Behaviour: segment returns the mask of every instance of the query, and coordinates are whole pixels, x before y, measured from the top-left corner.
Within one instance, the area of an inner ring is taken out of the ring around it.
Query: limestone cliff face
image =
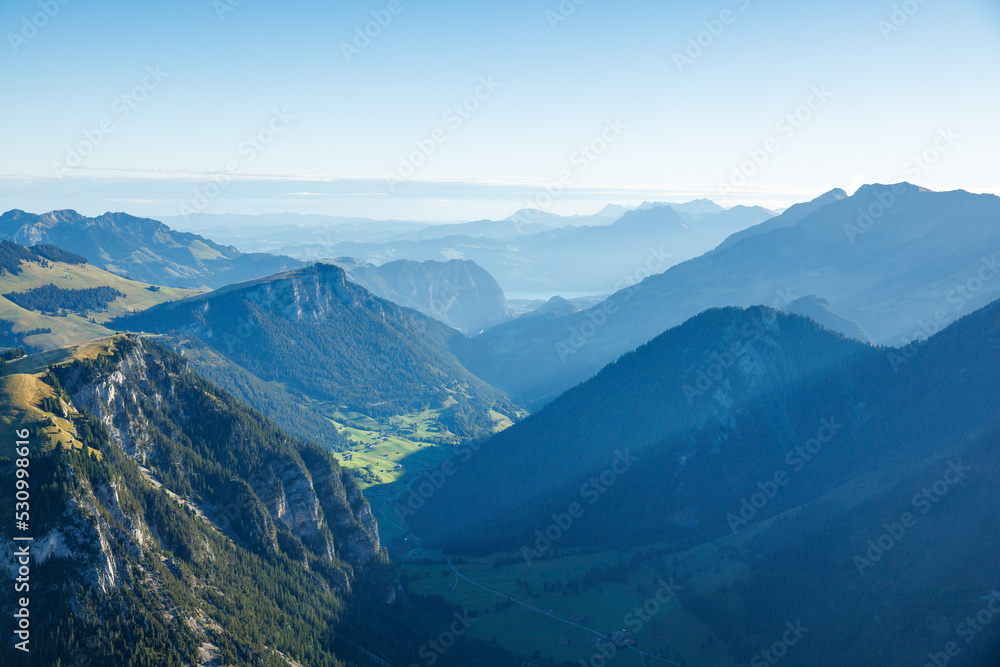
[[[378,529],[368,504],[351,477],[318,450],[270,447],[262,443],[249,443],[257,449],[258,461],[246,471],[249,493],[237,494],[234,502],[208,502],[203,498],[180,498],[227,531],[235,520],[241,520],[261,505],[264,513],[252,522],[259,539],[278,550],[278,530],[286,530],[313,552],[334,560],[335,556],[355,565],[363,565],[380,552]],[[187,368],[170,368],[168,363],[134,344],[101,374],[81,368],[70,372],[63,381],[75,405],[97,418],[107,428],[111,441],[141,466],[156,483],[170,476],[173,461],[166,440],[186,437],[194,425],[189,401],[220,400],[212,395],[196,396],[177,382]],[[248,445],[239,425],[228,425],[228,443],[234,450]],[[179,490],[167,486],[167,490],[177,495]]]
[[[339,468],[334,469],[328,459],[307,455],[302,458],[309,466],[313,476],[314,492],[324,514],[332,524],[334,534],[339,537],[337,543],[348,559],[365,562],[380,550],[380,542],[378,528],[369,504],[347,471]]]
[[[473,335],[512,319],[513,315],[502,290],[492,275],[473,261],[456,259],[444,262],[430,260],[421,262],[406,260],[400,260],[377,266],[345,257],[334,262],[346,271],[350,279],[374,294],[403,306],[417,310],[468,335]]]
[[[413,321],[395,308],[387,308],[385,303],[371,294],[352,285],[343,271],[335,266],[318,264],[312,267],[255,282],[240,284],[213,292],[211,299],[205,297],[200,305],[201,312],[207,316],[213,308],[228,308],[232,299],[249,302],[263,311],[294,323],[322,323],[341,316],[345,308],[370,310],[375,317],[395,326],[411,326]],[[209,316],[190,323],[186,332],[211,338],[223,334],[212,329]],[[248,332],[236,330],[236,338],[244,338]],[[246,327],[254,327],[253,321],[239,323]]]
[[[146,339],[123,334],[70,351],[69,358],[46,368],[52,357],[24,360],[29,372],[8,372],[0,386],[5,418],[30,442],[30,561],[33,664],[133,664],[124,655],[170,655],[171,664],[352,664],[335,657],[337,637],[381,619],[406,619],[412,608],[380,541],[369,504],[351,478],[322,445],[292,438],[258,413],[186,369],[186,360]],[[23,565],[11,522],[0,528],[0,583],[12,589]],[[0,456],[0,475],[13,480],[15,465],[12,459]],[[0,595],[0,613],[10,618],[18,600]],[[14,484],[0,489],[0,500],[14,507]]]

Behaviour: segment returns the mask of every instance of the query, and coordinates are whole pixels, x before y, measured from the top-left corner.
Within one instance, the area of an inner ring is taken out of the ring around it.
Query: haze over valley
[[[139,6],[18,0],[0,6],[7,104],[0,177],[0,665],[80,667],[998,667],[1000,660],[1000,143],[994,112],[1000,102],[1000,8],[985,0],[812,3],[589,3],[291,3],[188,0]]]

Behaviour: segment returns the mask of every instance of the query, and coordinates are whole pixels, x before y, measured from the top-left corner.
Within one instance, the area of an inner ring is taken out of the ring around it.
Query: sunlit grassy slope
[[[33,442],[44,450],[57,445],[79,449],[84,447],[77,437],[77,431],[74,422],[75,411],[71,406],[64,404],[69,418],[41,409],[42,400],[54,398],[56,392],[41,379],[48,367],[78,359],[91,359],[101,356],[111,356],[114,352],[116,342],[122,337],[112,336],[70,346],[45,351],[9,362],[0,369],[0,423],[8,434],[30,423]],[[13,452],[13,438],[7,438],[0,445],[0,456],[11,456]],[[101,456],[96,450],[90,450],[94,455]]]
[[[0,320],[12,322],[14,333],[50,328],[52,333],[29,335],[24,341],[34,349],[47,349],[66,346],[110,334],[110,330],[101,325],[112,318],[145,309],[160,303],[182,298],[199,293],[195,290],[164,287],[152,289],[151,285],[130,280],[88,264],[76,265],[50,261],[47,266],[33,262],[21,262],[21,273],[14,275],[6,271],[0,277],[0,294],[25,291],[51,284],[63,289],[82,289],[105,286],[111,287],[125,294],[111,303],[106,310],[89,312],[84,316],[72,313],[57,317],[25,309],[0,296]]]

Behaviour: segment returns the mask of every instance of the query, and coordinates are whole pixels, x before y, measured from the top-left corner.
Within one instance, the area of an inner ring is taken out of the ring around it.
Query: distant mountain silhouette
[[[222,246],[195,234],[178,232],[155,220],[135,217],[124,213],[108,213],[92,219],[71,210],[55,211],[39,215],[12,210],[0,216],[0,237],[25,245],[48,243],[81,255],[95,266],[143,282],[173,287],[198,288],[216,288],[227,284],[265,276],[305,265],[301,260],[259,253],[245,254],[230,246]]]
[[[483,268],[470,260],[452,260],[447,262],[399,260],[378,266],[347,258],[332,260],[347,272],[350,278],[376,295],[406,307],[413,308],[466,334],[474,335],[513,318],[503,293],[493,277]]]
[[[934,192],[905,184],[863,186],[850,198],[835,190],[731,238],[714,251],[675,266],[630,288],[624,288],[591,309],[554,321],[538,320],[513,332],[488,331],[466,349],[465,363],[493,384],[532,404],[546,401],[587,378],[622,354],[702,311],[712,307],[762,304],[780,308],[808,294],[822,295],[835,313],[854,321],[876,342],[900,345],[943,326],[1000,296],[1000,267],[995,249],[1000,248],[1000,197],[963,192]]]
[[[783,309],[788,312],[798,314],[814,320],[826,328],[862,342],[870,342],[870,338],[858,324],[833,312],[828,301],[813,294],[796,300],[789,304]]]
[[[457,225],[442,225],[414,234],[406,234],[388,241],[334,243],[322,248],[308,246],[308,256],[349,256],[378,265],[400,259],[419,260],[471,259],[487,270],[506,292],[590,292],[606,294],[710,250],[731,234],[773,217],[774,213],[763,208],[740,206],[725,210],[710,202],[696,202],[691,208],[698,213],[679,212],[673,205],[654,204],[594,223],[591,219],[540,231],[530,225],[545,224],[543,216],[528,220],[486,221]],[[287,246],[284,251],[299,256],[299,251]],[[448,234],[431,238],[431,232]]]

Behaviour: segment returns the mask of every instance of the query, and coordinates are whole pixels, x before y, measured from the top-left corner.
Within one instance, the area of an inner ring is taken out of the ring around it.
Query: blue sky
[[[503,217],[528,204],[563,213],[590,212],[611,201],[674,200],[705,196],[725,202],[784,206],[834,188],[907,179],[931,188],[1000,192],[995,161],[1000,145],[995,119],[1000,100],[1000,3],[985,0],[800,3],[748,0],[708,2],[563,2],[485,3],[385,0],[349,3],[246,0],[110,1],[9,0],[0,7],[0,85],[7,91],[0,158],[0,207],[36,210],[72,207],[87,213],[121,210],[147,215],[284,211],[435,220]],[[345,48],[374,16],[392,19],[345,57]]]

